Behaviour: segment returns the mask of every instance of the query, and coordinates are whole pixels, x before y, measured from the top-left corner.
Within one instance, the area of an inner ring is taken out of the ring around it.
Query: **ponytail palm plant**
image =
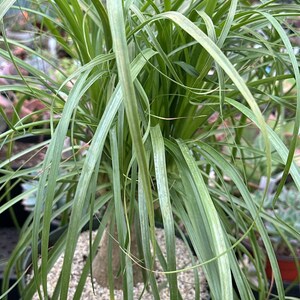
[[[36,289],[41,299],[47,299],[47,274],[61,253],[65,254],[61,275],[52,299],[67,299],[73,257],[79,233],[83,226],[101,213],[98,231],[74,298],[79,300],[100,240],[106,227],[115,235],[118,243],[124,299],[132,299],[135,257],[131,254],[132,233],[137,236],[145,282],[150,286],[154,299],[159,299],[159,288],[155,278],[154,258],[157,256],[167,275],[171,299],[181,299],[176,275],[184,270],[176,270],[175,243],[175,228],[184,228],[199,262],[194,267],[203,269],[213,299],[254,299],[250,282],[239,265],[236,253],[248,253],[241,241],[247,237],[255,250],[251,258],[256,270],[261,299],[269,293],[263,265],[264,254],[260,251],[257,239],[259,234],[271,263],[280,299],[284,299],[284,291],[274,251],[263,222],[262,206],[252,200],[247,184],[246,164],[256,156],[264,156],[266,161],[266,176],[270,178],[274,155],[284,167],[284,173],[277,192],[278,197],[289,172],[300,189],[300,173],[293,160],[299,126],[299,65],[288,35],[298,35],[288,22],[299,14],[299,5],[293,4],[283,6],[270,2],[252,6],[246,1],[218,1],[210,0],[182,1],[134,1],[108,0],[105,4],[96,0],[50,1],[32,1],[32,8],[19,8],[44,24],[48,32],[36,32],[37,39],[42,34],[54,36],[60,47],[78,62],[78,68],[69,76],[41,51],[29,48],[7,38],[5,34],[5,16],[3,20],[0,55],[18,68],[26,69],[31,76],[23,76],[21,72],[10,78],[16,80],[16,84],[0,86],[2,92],[12,91],[42,100],[50,112],[49,120],[36,121],[18,117],[17,107],[13,119],[7,119],[5,112],[1,111],[10,128],[0,135],[2,148],[6,144],[10,150],[21,136],[44,132],[52,137],[23,151],[27,154],[47,146],[47,151],[44,161],[32,168],[12,170],[10,163],[20,155],[8,152],[6,160],[1,162],[1,187],[6,193],[1,202],[0,214],[22,199],[23,194],[4,203],[9,193],[9,179],[29,180],[34,172],[40,175],[38,186],[24,193],[36,193],[36,203],[32,216],[22,229],[19,242],[7,265],[7,277],[13,265],[19,265],[30,246],[32,250],[33,279],[22,292],[23,299],[31,299]],[[12,55],[11,48],[21,46],[31,55],[37,56],[51,65],[66,79],[62,82]],[[294,119],[294,133],[289,150],[266,121],[271,112],[279,121],[287,116]],[[67,230],[49,251],[50,222],[59,215]],[[155,236],[155,223],[158,217],[162,220],[166,242],[166,257],[162,255]],[[261,133],[263,147],[249,144],[243,137],[249,124]],[[5,0],[0,3],[1,18],[15,1]],[[67,199],[62,206],[53,205],[61,198]],[[292,88],[285,90],[286,79],[292,82]],[[2,288],[4,295],[9,281],[5,281]],[[298,240],[300,234],[288,228]],[[200,295],[196,287],[196,299]],[[40,241],[41,253],[37,252]],[[280,220],[273,220],[284,226]]]

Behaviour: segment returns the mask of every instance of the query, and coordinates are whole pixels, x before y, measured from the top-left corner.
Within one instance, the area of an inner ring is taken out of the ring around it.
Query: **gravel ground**
[[[68,300],[73,299],[74,293],[83,267],[85,262],[85,258],[88,254],[89,250],[89,244],[88,240],[89,236],[89,232],[83,232],[79,238],[73,261],[72,272]],[[178,273],[178,284],[183,300],[195,299],[194,281],[193,270]],[[109,294],[109,290],[100,286],[94,281],[95,295],[93,291],[90,277],[88,277],[85,286],[81,299],[88,299],[92,300],[105,299],[110,299]],[[177,238],[176,241],[176,247],[177,269],[182,269],[191,266],[191,260],[189,252],[183,241]],[[52,269],[48,276],[48,291],[50,296],[54,289],[63,263],[63,255],[62,255]],[[170,299],[170,298],[166,276],[160,273],[156,274],[157,281],[162,288],[160,294],[161,299]],[[199,267],[198,272],[200,280],[201,299],[210,299],[207,289],[207,284],[203,273]],[[165,246],[164,233],[162,229],[157,229],[156,235],[159,244],[164,254],[166,253]],[[139,283],[134,289],[134,299],[139,299],[144,287],[143,283]],[[122,290],[115,290],[115,299],[119,300],[123,299],[123,294]],[[149,292],[145,292],[140,299],[149,300],[154,298]],[[157,260],[156,264],[158,272],[163,270]],[[32,300],[39,299],[37,295],[35,295]]]

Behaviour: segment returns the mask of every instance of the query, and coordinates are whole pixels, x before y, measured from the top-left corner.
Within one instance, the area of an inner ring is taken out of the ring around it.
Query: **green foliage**
[[[23,299],[30,299],[37,289],[41,299],[47,299],[47,274],[61,253],[66,253],[62,270],[53,299],[67,299],[73,255],[80,229],[102,211],[105,217],[99,222],[98,241],[109,219],[116,224],[122,264],[124,268],[123,283],[124,299],[132,299],[132,263],[125,251],[130,251],[130,227],[137,223],[140,244],[146,267],[146,278],[155,299],[159,298],[159,285],[152,271],[154,256],[158,256],[167,274],[172,299],[180,299],[178,291],[176,263],[174,244],[176,226],[183,228],[189,237],[214,299],[254,299],[249,280],[239,266],[234,250],[245,251],[241,243],[247,237],[258,250],[261,246],[252,231],[257,231],[270,259],[280,299],[284,299],[284,290],[270,236],[264,225],[265,216],[254,202],[248,186],[252,178],[246,166],[254,161],[255,169],[259,168],[259,157],[264,163],[260,176],[267,176],[266,191],[274,167],[282,166],[283,175],[274,199],[281,195],[286,177],[290,173],[298,191],[300,187],[300,172],[292,159],[297,145],[300,120],[300,84],[299,63],[285,28],[289,18],[299,16],[299,5],[293,4],[283,6],[272,1],[253,7],[245,1],[198,0],[194,1],[131,1],[111,0],[105,5],[99,0],[57,0],[48,2],[32,1],[35,9],[21,8],[48,29],[46,33],[31,27],[40,42],[49,35],[55,37],[58,44],[72,59],[69,72],[64,63],[42,51],[42,41],[32,48],[7,37],[6,30],[2,30],[0,56],[15,65],[17,72],[3,78],[10,80],[10,84],[0,85],[0,91],[4,94],[12,91],[29,99],[36,98],[43,102],[50,115],[48,119],[39,121],[20,115],[17,108],[10,119],[1,107],[1,114],[10,128],[0,135],[0,147],[7,147],[6,159],[0,162],[1,170],[0,186],[9,197],[9,179],[29,180],[33,171],[39,174],[38,190],[32,189],[36,202],[32,217],[24,227],[19,243],[7,265],[6,276],[2,289],[3,293],[7,290],[9,272],[15,263],[21,279],[23,275],[20,265],[28,247],[32,247],[32,259],[34,278],[22,292]],[[24,153],[12,154],[12,149],[20,137],[41,133],[49,135],[50,139],[23,151],[31,157],[34,151],[46,146],[47,152],[44,161],[31,168],[14,170],[11,165]],[[49,253],[49,234],[51,221],[62,214],[67,231]],[[51,65],[53,72],[43,72],[28,62],[15,56],[13,50],[18,46]],[[288,148],[268,118],[272,112],[276,122],[288,118],[293,121]],[[162,257],[155,239],[155,220],[158,215],[163,222],[167,248],[166,257]],[[267,297],[268,289],[259,249],[256,257],[258,281],[262,300]],[[0,214],[32,192],[27,191],[5,203],[1,195]],[[90,265],[86,264],[74,300],[80,298]],[[0,3],[1,18],[14,1],[4,0]],[[259,143],[251,143],[250,127],[260,134]],[[286,80],[291,80],[293,88],[284,89]],[[54,206],[59,199],[67,199],[62,206]],[[91,245],[91,254],[96,252],[97,242]],[[273,224],[280,226],[281,221],[273,217]],[[239,296],[233,287],[233,280],[237,285]],[[24,76],[19,69],[28,71]],[[71,145],[65,146],[66,137]],[[41,241],[41,254],[37,249]],[[196,300],[200,290],[196,287]]]
[[[300,224],[300,217],[299,213],[300,209],[300,194],[298,190],[293,187],[288,188],[284,187],[275,203],[274,202],[274,194],[268,194],[266,198],[264,198],[263,191],[259,190],[253,194],[253,199],[260,205],[263,198],[264,199],[263,206],[264,212],[269,217],[265,220],[265,224],[274,246],[274,247],[279,255],[289,253],[288,245],[286,245],[286,239],[297,252],[300,246],[299,240]],[[278,220],[282,223],[279,229],[276,220]]]

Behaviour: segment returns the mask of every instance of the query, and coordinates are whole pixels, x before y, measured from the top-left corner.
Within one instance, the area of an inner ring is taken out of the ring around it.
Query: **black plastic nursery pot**
[[[14,227],[4,227],[0,229],[0,262],[3,258],[3,263],[0,263],[0,295],[1,297],[2,289],[4,271],[6,266],[6,262],[9,258],[18,242],[19,236],[19,231]],[[12,272],[9,278],[9,288],[13,287],[7,296],[7,300],[15,300],[22,299],[20,291],[17,283],[18,279],[16,273]],[[66,228],[58,228],[58,224],[54,222],[50,224],[50,229],[52,233],[50,236],[50,246],[54,245],[54,243],[58,240],[59,236],[63,233]],[[27,255],[25,262],[26,262],[26,269],[31,263]]]
[[[26,211],[20,201],[13,205],[10,210],[3,211],[0,216],[0,287],[2,291],[3,275],[7,262],[17,243],[19,238],[19,231],[16,225],[15,220],[18,224],[18,226],[22,226],[26,220],[30,213]],[[21,182],[16,179],[10,179],[9,184],[11,188],[8,194],[5,196],[6,191],[3,187],[0,193],[0,196],[4,196],[2,200],[1,205],[9,199],[11,199],[21,194],[22,192]],[[19,299],[19,295],[17,285],[9,293],[7,297],[8,300],[12,300]],[[9,283],[9,287],[12,287],[16,282],[16,275],[13,271],[10,276]],[[14,215],[15,221],[12,216]],[[0,176],[4,176],[2,173]]]
[[[21,202],[21,200],[13,205],[11,211],[9,210],[4,211],[0,216],[0,228],[8,228],[15,227],[15,223],[14,223],[12,215],[12,210],[15,215],[15,217],[20,227],[21,226],[22,226],[28,217],[30,213],[24,209],[24,207]],[[15,197],[21,194],[23,190],[21,184],[21,182],[16,180],[17,179],[12,179],[8,182],[12,188],[9,192],[9,198],[13,199]],[[2,191],[1,189],[0,196],[1,196],[6,192],[4,188]],[[7,201],[7,197],[1,201],[1,205]]]
[[[26,153],[19,157],[10,161],[9,163],[9,170],[14,171],[25,170],[36,166],[43,161],[46,151],[46,147],[42,147],[28,153]],[[3,183],[0,190],[0,197],[4,196],[0,203],[2,206],[7,199],[12,199],[19,195],[23,192],[22,183],[20,179],[14,178],[8,178],[5,184],[8,188],[9,191],[5,188]],[[25,150],[31,147],[36,145],[38,139],[44,139],[44,136],[23,137],[23,139],[32,138],[37,141],[32,141],[25,142],[15,141],[13,145],[12,151],[9,155],[13,156],[21,153]],[[16,219],[21,227],[31,212],[25,210],[20,200],[12,206],[12,209],[16,215]],[[4,212],[0,214],[0,228],[6,227],[10,227],[15,226],[15,222],[13,222],[12,215],[9,209]],[[4,145],[0,150],[0,161],[4,161],[8,159],[7,156],[8,146]],[[3,178],[8,173],[4,170],[0,172],[0,178]],[[3,195],[6,193],[6,196]]]
[[[19,238],[19,228],[22,227],[25,222],[29,216],[30,212],[26,210],[22,204],[22,201],[19,201],[10,208],[1,213],[0,218],[0,294],[1,296],[3,281],[4,271],[6,267],[6,262],[9,260],[10,256],[18,242]],[[8,192],[3,186],[0,192],[0,197],[4,199],[2,199],[0,205],[2,205],[8,201],[20,195],[23,191],[21,184],[21,180],[11,178],[6,183],[9,190]],[[7,298],[9,300],[14,300],[19,299],[19,294],[17,285],[8,293]],[[9,289],[15,284],[17,280],[15,272],[12,272],[9,279]],[[6,176],[4,172],[1,172],[0,177]],[[13,170],[17,170],[17,168],[13,168]]]
[[[42,135],[38,135],[32,134],[25,137],[21,137],[23,138],[18,139],[18,141],[26,144],[27,142],[27,144],[32,143],[39,143],[50,139],[50,136]]]
[[[13,219],[12,214],[12,210],[15,217],[15,219],[20,227],[24,224],[28,217],[30,213],[24,209],[24,207],[20,201],[12,206],[11,211],[7,210],[3,212],[0,216],[0,287],[2,291],[3,277],[6,263],[18,242],[19,236],[19,231]],[[11,179],[9,182],[12,188],[9,193],[9,198],[13,198],[17,196],[22,193],[21,181],[20,183],[15,179]],[[19,299],[19,294],[17,285],[8,293],[7,300],[14,300]],[[12,272],[9,279],[9,287],[11,287],[15,284],[17,280],[15,272]],[[2,199],[3,202],[7,201],[7,199]],[[2,193],[6,192],[3,189],[1,192]],[[4,194],[0,194],[1,196]]]
[[[3,281],[3,276],[4,270],[6,266],[6,262],[9,258],[15,247],[18,241],[19,235],[19,233],[17,229],[13,227],[1,227],[0,230],[0,287],[2,287]],[[9,293],[7,297],[8,300],[14,300],[19,299],[20,295],[19,294],[18,288],[16,285]],[[9,287],[12,287],[16,282],[17,281],[16,274],[13,272],[10,276],[9,283]],[[1,291],[0,294],[1,296]]]

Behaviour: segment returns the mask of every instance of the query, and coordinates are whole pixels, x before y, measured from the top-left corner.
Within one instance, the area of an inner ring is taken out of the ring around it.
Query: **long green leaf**
[[[137,101],[135,93],[134,86],[130,69],[130,65],[129,54],[126,37],[126,32],[122,0],[112,0],[107,3],[108,13],[110,22],[114,53],[115,52],[120,84],[124,99],[124,105],[133,146],[134,153],[136,157],[140,173],[143,188],[145,195],[151,228],[151,238],[154,242],[154,213],[151,188],[150,183],[150,175],[147,167],[145,147],[144,146],[140,130],[140,120]]]
[[[78,233],[78,219],[80,219],[82,214],[82,210],[86,201],[85,198],[91,177],[94,171],[99,171],[94,169],[96,165],[97,161],[101,159],[102,152],[106,139],[108,133],[118,110],[122,102],[123,97],[120,85],[118,85],[106,107],[105,111],[98,126],[86,157],[76,191],[74,199],[74,206],[72,211],[68,233],[66,246],[68,250],[68,255],[64,261],[62,272],[62,277],[61,300],[66,299],[68,292],[72,260],[74,254]],[[150,58],[156,53],[151,50],[147,49],[132,62],[132,78],[135,79],[141,70]]]
[[[218,260],[218,273],[221,287],[221,291],[219,295],[222,299],[232,299],[233,295],[231,274],[229,260],[228,255],[224,253],[226,253],[227,249],[226,244],[227,246],[226,236],[220,222],[219,216],[213,203],[199,169],[197,163],[191,155],[190,151],[187,146],[182,143],[183,142],[178,142],[180,149],[187,164],[189,168],[191,175],[193,179],[201,200],[201,211],[203,208],[203,215],[205,215],[207,219],[207,223],[208,227],[206,229],[211,236],[212,245],[210,245],[217,256],[223,254]]]
[[[2,22],[2,19],[11,6],[15,3],[16,0],[2,0],[2,2],[0,4],[0,19]]]
[[[269,237],[264,225],[259,215],[259,212],[252,199],[250,194],[241,177],[233,166],[226,160],[213,148],[202,142],[198,142],[199,146],[205,151],[204,155],[209,158],[221,169],[227,174],[236,185],[238,189],[247,205],[247,207],[258,229],[264,244],[272,265],[274,272],[274,276],[276,280],[276,283],[280,297],[284,300],[284,291],[280,273],[275,253]]]
[[[166,164],[164,143],[162,135],[158,125],[150,130],[153,151],[156,179],[160,207],[162,214],[166,241],[167,259],[167,271],[171,271],[176,270],[175,243],[175,233],[173,216],[172,211],[172,207],[170,199],[168,183],[168,178]],[[178,289],[177,284],[176,273],[168,275],[169,284],[170,288],[170,299],[177,299]]]
[[[151,228],[149,228],[149,215],[147,209],[147,205],[145,197],[145,192],[143,188],[141,177],[138,177],[138,196],[139,218],[139,224],[141,231],[141,239],[143,251],[143,256],[145,261],[145,265],[149,279],[152,292],[152,295],[155,300],[159,300],[160,298],[156,280],[155,281],[154,271],[153,267],[154,267],[152,254],[151,252],[150,245],[149,241],[151,240]]]
[[[122,192],[120,175],[119,154],[118,143],[116,131],[116,127],[113,127],[110,132],[110,138],[112,158],[112,163],[113,169],[112,178],[114,195],[115,211],[116,223],[118,235],[118,240],[120,248],[126,251],[130,254],[130,248],[131,244],[129,239],[128,247],[126,247],[126,234],[127,236],[126,228],[126,224],[123,205],[121,196]],[[124,299],[133,299],[133,292],[132,263],[131,258],[127,255],[122,251],[121,256],[121,270],[125,270],[125,264],[127,272],[124,275],[124,287],[123,291]],[[133,224],[127,224],[129,228],[133,227]]]

